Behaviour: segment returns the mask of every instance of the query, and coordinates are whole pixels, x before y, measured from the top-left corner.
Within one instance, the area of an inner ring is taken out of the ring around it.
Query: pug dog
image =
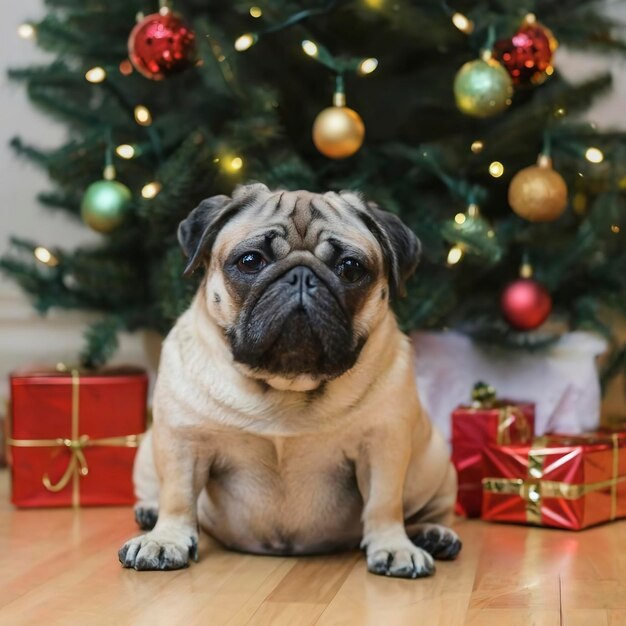
[[[456,477],[443,438],[434,430],[420,404],[412,366],[412,351],[407,337],[399,329],[389,301],[404,292],[404,284],[416,267],[420,248],[416,235],[397,218],[352,192],[271,191],[263,184],[252,184],[204,201],[179,225],[178,238],[187,259],[186,275],[204,265],[205,275],[194,300],[164,341],[154,398],[154,422],[137,455],[135,468],[136,518],[146,533],[129,541],[118,551],[122,566],[139,570],[171,570],[185,567],[198,556],[198,525],[224,546],[243,552],[277,555],[303,555],[363,547],[370,573],[415,579],[434,573],[434,559],[455,559],[462,545],[456,533],[449,529],[456,492]]]

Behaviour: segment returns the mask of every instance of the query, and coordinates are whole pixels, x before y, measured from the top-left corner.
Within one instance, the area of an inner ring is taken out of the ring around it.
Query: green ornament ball
[[[81,215],[84,222],[92,229],[101,233],[109,233],[120,225],[124,219],[126,211],[130,203],[132,195],[128,187],[117,181],[111,180],[100,180],[89,185],[83,197],[81,205]]]
[[[479,59],[465,63],[459,70],[454,81],[454,93],[457,106],[462,113],[476,117],[483,118],[499,113],[510,105],[513,92],[513,85],[512,80],[506,69],[499,63],[493,59]]]

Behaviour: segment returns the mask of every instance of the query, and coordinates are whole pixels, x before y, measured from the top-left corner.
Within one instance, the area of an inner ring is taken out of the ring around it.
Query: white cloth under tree
[[[416,357],[415,364],[417,381],[422,404],[429,413],[432,421],[449,441],[450,435],[450,414],[457,405],[469,402],[472,388],[477,381],[483,381],[495,387],[499,397],[515,400],[536,402],[536,434],[541,435],[547,432],[578,433],[594,429],[599,425],[601,394],[596,362],[597,356],[606,351],[606,342],[599,336],[585,332],[573,332],[565,335],[549,347],[533,351],[507,349],[473,341],[467,336],[453,332],[415,332],[412,336]]]

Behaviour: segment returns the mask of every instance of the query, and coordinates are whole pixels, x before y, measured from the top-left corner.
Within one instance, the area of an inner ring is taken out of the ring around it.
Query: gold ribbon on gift
[[[541,513],[542,498],[560,498],[568,500],[576,500],[588,494],[610,488],[611,492],[611,498],[610,521],[614,520],[617,513],[617,489],[619,484],[626,481],[626,476],[618,476],[619,462],[619,441],[617,433],[610,436],[612,441],[612,478],[594,483],[574,484],[556,481],[543,480],[543,468],[546,456],[551,449],[546,447],[550,441],[561,443],[558,438],[542,437],[536,438],[528,452],[528,477],[524,479],[514,478],[488,477],[482,479],[483,490],[492,493],[520,496],[526,502],[526,518],[528,523],[540,525],[542,520]],[[579,438],[563,445],[605,442],[605,439],[591,438],[586,440]]]
[[[511,443],[511,428],[514,427],[517,431],[520,441],[527,441],[532,435],[530,426],[526,416],[521,409],[512,405],[508,405],[499,409],[497,432],[497,437],[496,441],[498,445],[507,445]]]
[[[515,427],[520,441],[528,441],[532,435],[530,425],[526,416],[520,408],[514,405],[506,405],[502,406],[502,401],[497,401],[497,394],[494,387],[484,382],[477,382],[474,387],[471,394],[472,400],[471,409],[489,409],[498,408],[498,421],[496,437],[496,443],[499,445],[507,445],[511,443],[511,429]]]
[[[92,439],[87,435],[79,435],[80,416],[79,409],[79,398],[80,376],[78,370],[71,369],[72,389],[71,420],[71,438],[39,439],[21,439],[7,438],[7,445],[15,447],[65,447],[70,453],[70,459],[64,472],[57,482],[53,483],[47,473],[42,476],[42,483],[46,489],[55,493],[63,490],[72,479],[72,505],[76,507],[80,506],[80,478],[88,475],[89,470],[87,460],[83,450],[88,447],[107,446],[137,448],[143,435],[138,434]]]

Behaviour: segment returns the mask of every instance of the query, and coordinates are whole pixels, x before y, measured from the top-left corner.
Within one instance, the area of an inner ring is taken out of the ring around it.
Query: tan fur
[[[159,520],[153,531],[126,544],[121,557],[125,565],[147,570],[166,554],[172,557],[168,567],[184,567],[197,536],[196,523],[227,546],[258,553],[309,553],[361,544],[366,550],[370,570],[379,572],[381,562],[394,562],[384,573],[412,577],[432,572],[432,557],[408,539],[428,523],[449,523],[456,490],[456,480],[445,445],[420,406],[413,374],[411,349],[407,337],[400,332],[386,298],[381,298],[381,289],[388,289],[380,246],[370,232],[349,213],[341,214],[341,196],[326,195],[336,214],[304,235],[307,226],[306,209],[298,208],[289,227],[293,237],[300,237],[303,254],[315,254],[324,243],[318,236],[321,228],[364,249],[380,271],[353,322],[369,334],[355,367],[316,390],[322,382],[310,376],[284,377],[254,372],[234,362],[224,331],[237,315],[238,307],[224,280],[222,265],[233,245],[277,220],[270,209],[260,218],[245,210],[222,229],[214,245],[207,276],[188,311],[182,315],[164,343],[154,399],[154,428],[138,456],[136,479],[140,505],[151,506],[159,499]],[[261,200],[273,200],[269,191]],[[154,477],[154,467],[159,477],[159,487]]]

